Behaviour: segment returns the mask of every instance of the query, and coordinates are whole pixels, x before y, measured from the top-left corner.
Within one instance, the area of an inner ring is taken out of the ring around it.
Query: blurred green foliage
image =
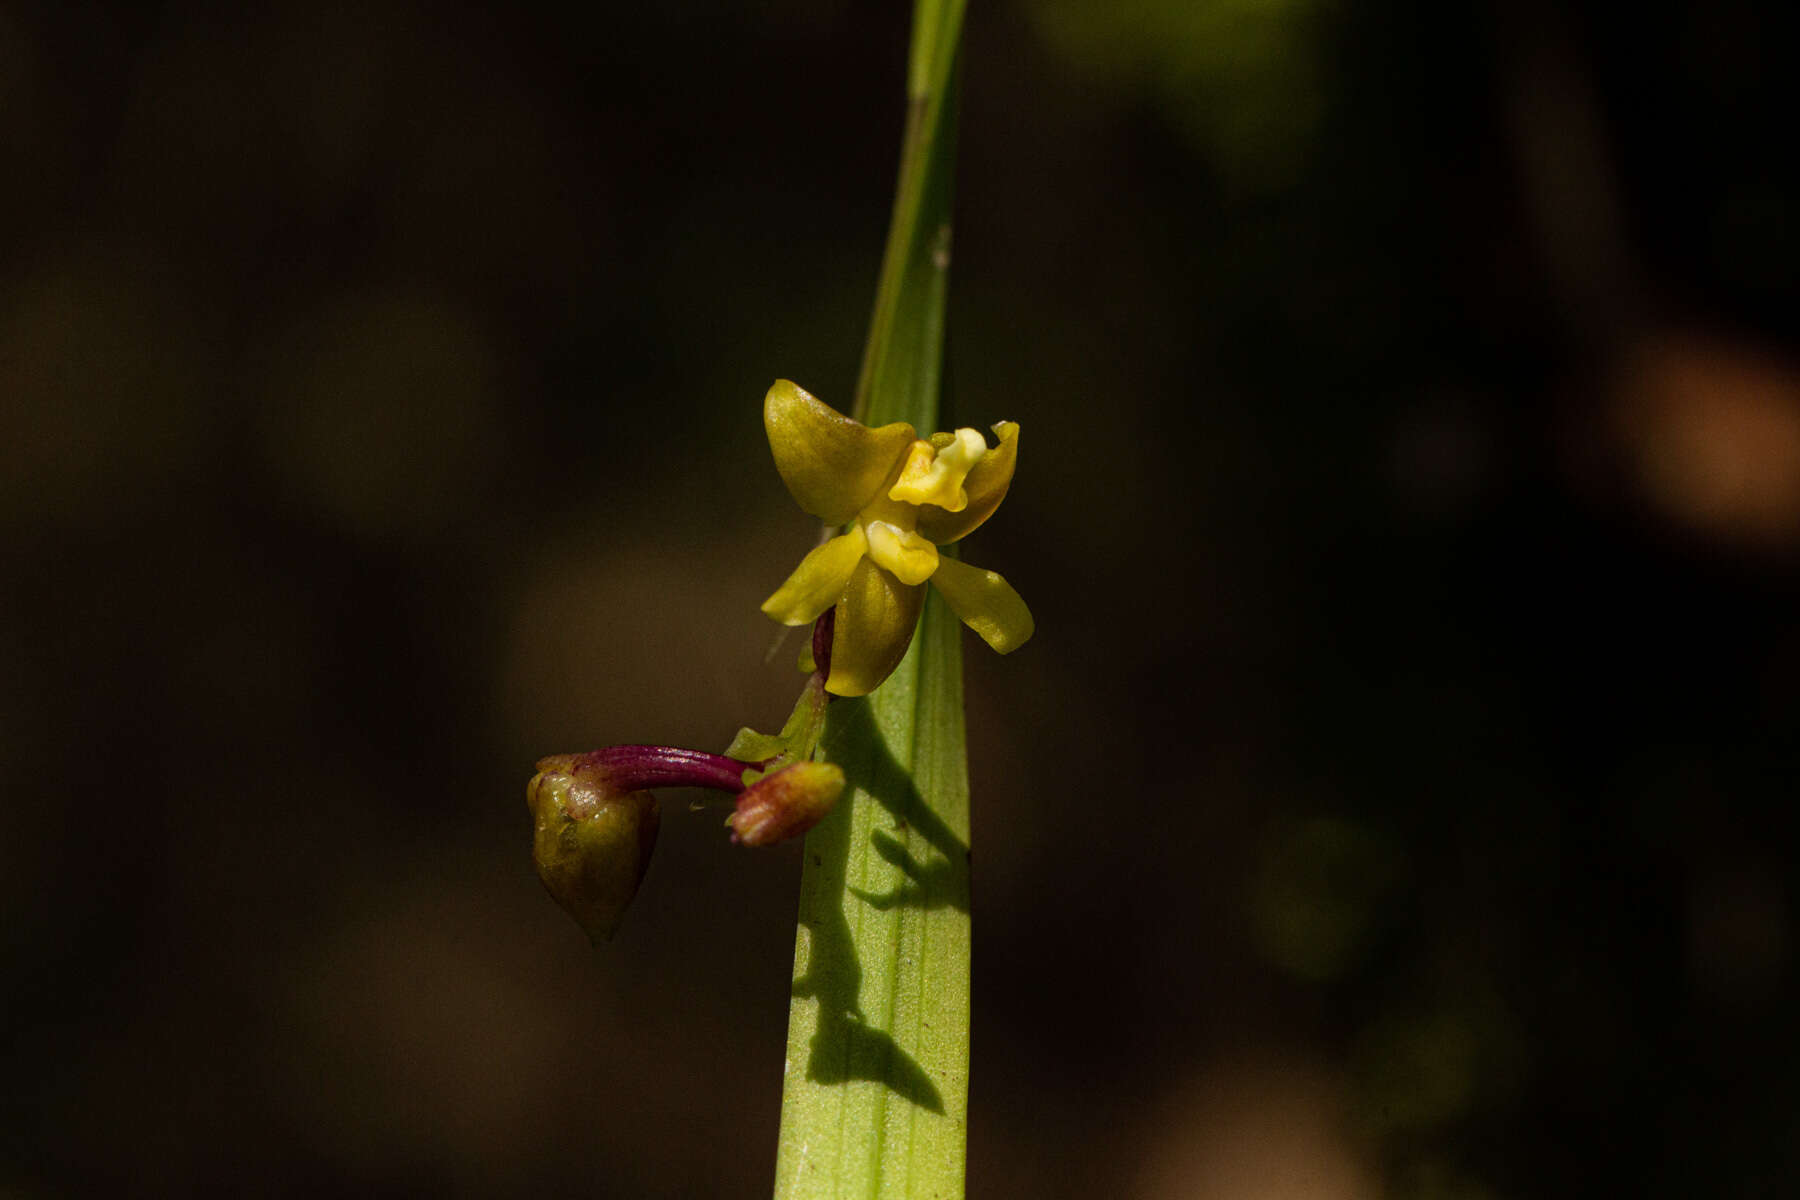
[[[1153,100],[1177,127],[1195,140],[1196,149],[1232,182],[1258,191],[1289,187],[1303,167],[1329,98],[1322,44],[1330,7],[1321,0],[1120,0],[1102,5],[1079,0],[1031,0],[1024,9],[1056,54],[1118,98],[1128,101]]]

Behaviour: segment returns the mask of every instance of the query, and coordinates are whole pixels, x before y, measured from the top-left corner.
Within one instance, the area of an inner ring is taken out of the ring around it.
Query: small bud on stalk
[[[615,933],[646,872],[659,827],[659,806],[650,788],[694,786],[737,796],[736,810],[727,822],[735,843],[759,848],[805,834],[830,811],[846,786],[841,767],[810,760],[822,733],[829,699],[824,683],[830,671],[835,614],[829,609],[817,619],[811,640],[815,667],[782,732],[773,736],[742,728],[724,755],[666,746],[620,745],[580,754],[541,758],[526,794],[534,820],[534,863],[546,889],[598,944]]]
[[[829,812],[841,795],[846,781],[842,768],[834,764],[805,760],[769,774],[739,795],[735,812],[728,822],[733,830],[733,840],[748,846],[765,846],[805,834]]]
[[[739,796],[737,811],[729,820],[735,842],[760,847],[802,834],[827,813],[845,786],[839,767],[809,761],[782,767],[777,760],[755,756],[736,758],[673,747],[622,744],[582,754],[550,756],[540,760],[526,796],[535,821],[533,861],[547,890],[597,944],[612,937],[645,875],[659,828],[659,805],[649,788],[699,787]],[[747,772],[776,767],[747,789],[743,780]]]

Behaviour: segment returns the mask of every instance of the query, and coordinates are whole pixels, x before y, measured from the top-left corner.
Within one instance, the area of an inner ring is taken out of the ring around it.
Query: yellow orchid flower
[[[935,586],[956,615],[999,653],[1009,653],[1031,637],[1035,624],[1021,596],[999,575],[939,554],[938,547],[961,539],[982,524],[1004,499],[1014,473],[1019,427],[1011,421],[993,425],[999,444],[990,448],[980,431],[966,428],[921,439],[904,421],[872,429],[841,414],[788,380],[777,380],[765,397],[764,422],[776,465],[791,494],[804,510],[846,530],[815,548],[761,608],[766,615],[789,626],[807,625],[835,606],[827,691],[840,696],[863,696],[879,685],[900,663],[917,625],[927,581]]]

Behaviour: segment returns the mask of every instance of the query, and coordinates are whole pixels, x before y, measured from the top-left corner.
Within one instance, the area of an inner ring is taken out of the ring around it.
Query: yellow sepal
[[[997,652],[1005,654],[1019,647],[1033,635],[1035,624],[1028,607],[1014,588],[999,573],[970,566],[945,556],[931,579],[955,614]]]
[[[833,538],[809,552],[780,588],[762,604],[761,611],[770,618],[789,626],[809,624],[838,602],[857,565],[867,550],[867,539],[860,526],[855,526],[847,533]]]
[[[905,585],[866,557],[859,562],[846,585],[835,613],[830,675],[824,687],[835,696],[862,696],[873,690],[895,669],[905,654],[919,620],[925,588]]]
[[[764,409],[765,428],[778,471],[800,507],[830,524],[844,524],[861,511],[897,470],[914,439],[913,427],[903,422],[872,429],[836,411],[790,381],[778,380],[766,393]]]

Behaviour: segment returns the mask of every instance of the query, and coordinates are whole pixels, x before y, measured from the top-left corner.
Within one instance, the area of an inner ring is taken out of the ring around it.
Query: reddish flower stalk
[[[696,787],[735,793],[743,789],[742,775],[748,767],[762,767],[764,763],[747,763],[721,755],[683,748],[648,745],[619,745],[571,756],[558,756],[541,760],[537,768],[543,772],[548,764],[569,760],[565,770],[602,772],[613,788],[626,792],[661,787]]]

